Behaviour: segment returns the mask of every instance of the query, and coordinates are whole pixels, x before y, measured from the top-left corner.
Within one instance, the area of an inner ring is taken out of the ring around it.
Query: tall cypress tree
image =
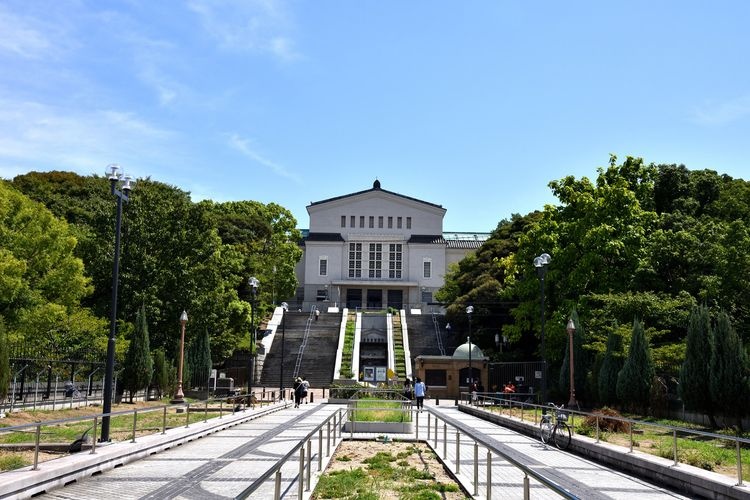
[[[600,402],[604,405],[612,405],[617,402],[617,385],[618,375],[623,367],[623,347],[622,338],[616,327],[610,331],[608,336],[605,355],[599,372],[598,383],[598,391]]]
[[[151,381],[153,369],[153,361],[150,350],[149,343],[149,334],[145,311],[143,304],[138,310],[134,332],[126,355],[125,364],[123,372],[123,380],[124,388],[129,391],[130,401],[132,404],[134,394],[139,390],[146,388]]]
[[[742,418],[747,410],[750,393],[748,386],[748,361],[740,339],[731,324],[728,314],[722,311],[718,316],[714,339],[714,347],[710,361],[711,374],[710,389],[711,397],[716,406],[722,409],[726,416],[735,417],[738,430],[742,432]]]
[[[159,398],[162,398],[164,394],[169,394],[170,389],[169,378],[169,372],[165,356],[163,349],[157,349],[153,354],[154,371],[151,384],[156,390]]]
[[[645,411],[648,406],[651,388],[655,373],[649,345],[642,325],[636,317],[633,324],[632,335],[629,352],[623,367],[618,376],[617,385],[617,396],[622,404]]]
[[[699,306],[692,309],[689,319],[686,340],[686,348],[685,359],[680,370],[680,393],[686,408],[692,410],[706,413],[709,417],[712,427],[716,426],[713,410],[713,405],[711,397],[711,375],[710,362],[714,345],[714,336],[709,312],[706,306]]]
[[[189,362],[192,382],[192,386],[202,386],[208,382],[212,366],[210,346],[210,341],[208,331],[204,329],[204,333],[197,336],[191,344],[189,351]]]

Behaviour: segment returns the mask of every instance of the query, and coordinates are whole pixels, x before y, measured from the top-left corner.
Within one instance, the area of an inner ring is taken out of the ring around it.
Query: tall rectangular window
[[[365,216],[360,216],[360,228],[364,228],[365,226]]]
[[[341,227],[344,228],[346,227],[346,217],[347,216],[343,215],[341,217]]]
[[[393,218],[394,217],[390,216],[388,218],[388,228],[391,229],[393,228]]]
[[[354,215],[350,216],[350,227],[353,228],[355,227],[356,223],[356,219]]]
[[[368,227],[370,228],[374,228],[374,216],[369,216],[368,223]]]
[[[406,217],[406,227],[407,229],[411,229],[412,225],[412,218],[410,217]]]
[[[382,243],[369,243],[368,267],[369,269],[368,277],[376,279],[382,278]]]
[[[379,216],[378,219],[378,228],[383,228],[383,222],[384,224],[383,216]]]
[[[362,243],[349,243],[349,265],[348,272],[349,278],[361,278],[362,266]]]
[[[402,217],[398,216],[400,217],[397,217],[397,228],[400,229],[402,228]]]
[[[402,244],[389,244],[388,264],[389,278],[392,279],[402,279]]]
[[[321,256],[319,260],[319,275],[322,276],[327,276],[327,267],[328,261],[327,256]]]
[[[423,262],[423,277],[426,278],[430,278],[431,276],[431,260],[426,258]]]

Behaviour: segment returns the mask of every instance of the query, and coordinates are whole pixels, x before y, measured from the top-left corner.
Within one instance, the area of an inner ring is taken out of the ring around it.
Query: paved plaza
[[[346,407],[318,402],[295,408],[289,407],[259,418],[251,420],[71,484],[38,496],[44,499],[214,499],[235,497],[254,481],[268,472],[278,461],[327,418]],[[673,499],[686,497],[571,454],[545,446],[535,439],[459,411],[455,406],[430,406],[440,419],[465,430],[479,431],[498,448],[515,460],[541,473],[580,499]],[[460,466],[458,478],[468,493],[477,498],[487,498],[487,461],[486,448],[478,453],[478,465],[474,468],[475,444],[465,435],[459,440]],[[410,435],[392,436],[401,439],[422,439],[435,446],[435,450],[453,470],[456,462],[456,431],[443,433],[442,422],[435,433],[435,418],[426,411],[419,415],[418,424]],[[491,498],[523,498],[524,473],[494,454],[491,458]],[[329,452],[328,436],[324,431],[311,439],[310,484],[303,482],[302,495],[308,499],[319,476],[318,463],[324,469],[338,441],[332,441]],[[281,498],[297,498],[299,494],[299,454],[294,454],[281,469]],[[531,498],[560,498],[557,494],[531,479]],[[250,496],[261,499],[273,498],[275,485],[272,477]],[[376,437],[354,433],[353,438]],[[344,431],[343,439],[352,437]]]

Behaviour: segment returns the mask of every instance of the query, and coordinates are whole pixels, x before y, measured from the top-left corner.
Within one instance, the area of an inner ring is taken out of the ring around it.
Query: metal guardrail
[[[678,435],[687,435],[731,442],[736,451],[737,486],[743,486],[741,448],[750,446],[750,439],[742,437],[697,430],[684,427],[648,422],[625,417],[611,416],[568,408],[563,409],[569,415],[567,422],[574,434],[576,427],[575,420],[576,416],[582,420],[586,418],[596,419],[596,443],[600,443],[601,431],[601,422],[605,420],[612,420],[626,424],[628,428],[629,452],[632,454],[635,442],[634,437],[634,427],[651,427],[659,429],[672,434],[672,450],[673,462],[676,467],[679,463],[678,448]],[[538,423],[539,410],[543,413],[550,408],[545,405],[516,400],[512,395],[499,396],[495,393],[478,393],[476,399],[472,399],[471,393],[461,392],[461,402],[465,401],[467,405],[483,407],[499,407],[501,417],[503,408],[508,408],[508,414],[510,418],[513,406],[521,408],[521,421],[524,421],[524,412],[527,408],[534,411],[534,424]]]
[[[295,455],[299,452],[298,491],[298,499],[302,499],[305,491],[310,491],[311,485],[312,453],[312,441],[316,433],[318,438],[318,460],[317,470],[322,472],[323,448],[323,427],[326,427],[326,456],[330,456],[332,439],[331,433],[333,429],[333,437],[334,449],[342,439],[343,420],[343,408],[328,417],[311,431],[291,450],[278,460],[276,464],[235,497],[235,499],[246,499],[265,483],[273,476],[275,484],[273,499],[277,500],[281,498],[282,467]]]
[[[39,470],[39,456],[41,445],[42,428],[49,426],[59,426],[69,424],[75,424],[83,422],[92,422],[91,433],[91,447],[90,454],[96,454],[99,424],[102,418],[106,416],[113,417],[133,415],[132,427],[130,429],[130,442],[135,443],[138,430],[138,417],[148,413],[162,412],[162,420],[159,432],[165,435],[167,431],[167,410],[177,410],[184,407],[185,417],[185,429],[191,425],[190,415],[203,410],[203,422],[208,421],[209,405],[219,404],[218,412],[221,419],[224,414],[235,414],[241,406],[236,404],[226,405],[227,398],[213,398],[202,401],[163,405],[147,408],[117,411],[106,414],[100,413],[92,415],[51,420],[4,427],[0,427],[0,436],[16,432],[27,432],[31,429],[34,436],[34,449],[32,470]],[[192,423],[200,422],[200,418],[194,419]],[[211,412],[217,411],[213,406]],[[247,409],[252,405],[246,405]],[[237,397],[232,399],[241,399]]]

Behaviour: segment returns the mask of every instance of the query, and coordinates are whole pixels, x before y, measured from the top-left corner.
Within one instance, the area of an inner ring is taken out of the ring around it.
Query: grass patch
[[[0,471],[5,471],[18,469],[26,466],[31,464],[31,462],[26,460],[20,456],[14,454],[12,455],[6,455],[0,457]]]
[[[385,422],[394,423],[411,422],[411,412],[404,410],[403,405],[401,401],[391,401],[379,399],[360,399],[355,402],[355,409],[353,410],[351,420],[357,422]]]

